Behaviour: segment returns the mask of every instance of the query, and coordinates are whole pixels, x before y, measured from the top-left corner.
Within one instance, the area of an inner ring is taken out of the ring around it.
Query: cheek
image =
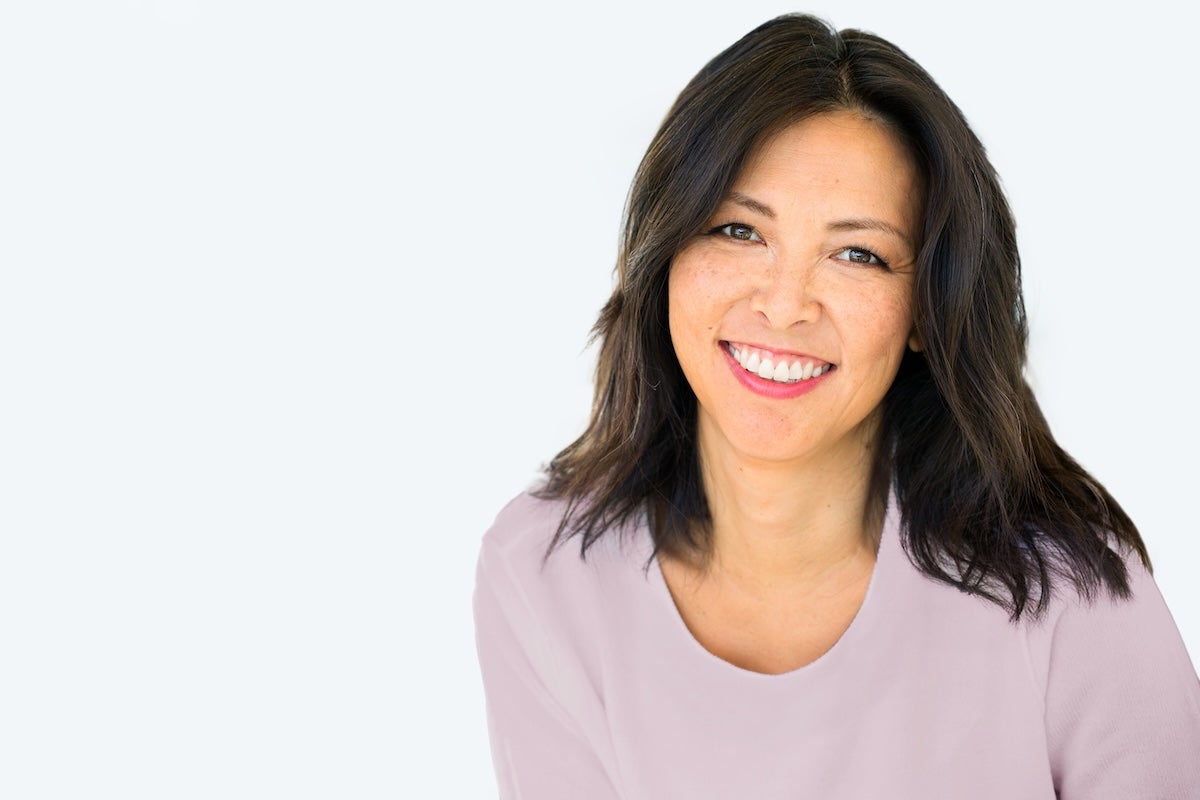
[[[671,268],[668,279],[668,306],[669,326],[672,337],[694,336],[703,331],[712,331],[716,326],[721,294],[721,287],[717,276],[707,264],[691,260],[678,260]]]
[[[907,336],[912,324],[911,303],[907,294],[899,294],[885,300],[880,306],[878,312],[880,321],[886,321],[886,325],[890,332],[897,335]]]
[[[907,346],[912,327],[911,297],[906,286],[904,291],[889,291],[862,297],[860,302],[856,303],[848,319],[863,347],[879,355],[901,355]]]
[[[685,307],[686,301],[686,294],[685,281],[681,276],[679,268],[673,265],[670,269],[667,285],[668,301],[668,325],[670,334],[677,350],[682,334],[681,326],[688,313]]]

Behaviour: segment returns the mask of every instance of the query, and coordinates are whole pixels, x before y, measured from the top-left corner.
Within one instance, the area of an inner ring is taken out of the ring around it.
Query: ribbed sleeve
[[[537,621],[521,601],[520,587],[512,586],[500,555],[486,539],[478,560],[473,601],[477,651],[483,679],[493,760],[501,800],[617,800],[619,795],[573,719],[549,689],[540,672],[555,669],[549,658],[553,647],[539,639]]]
[[[1055,789],[1060,800],[1197,800],[1200,796],[1200,684],[1181,637],[1158,588],[1136,556],[1127,559],[1133,593],[1132,600],[1112,600],[1105,593],[1090,606],[1078,600],[1066,604],[1055,623],[1049,641],[1049,662],[1046,677],[1046,731]]]

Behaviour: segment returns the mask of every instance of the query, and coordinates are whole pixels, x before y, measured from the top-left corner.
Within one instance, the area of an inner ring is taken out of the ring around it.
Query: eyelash
[[[889,264],[884,259],[865,247],[857,246],[850,246],[839,251],[839,255],[852,251],[864,253],[870,258],[867,259],[874,259],[876,263],[867,263],[859,261],[850,261],[850,263],[860,264],[864,266],[871,266],[889,269]]]
[[[708,231],[708,235],[720,235],[735,241],[746,242],[761,241],[761,237],[753,226],[738,222],[731,222],[716,227]],[[858,246],[850,246],[839,251],[838,255],[853,251],[863,253],[869,257],[867,262],[847,260],[852,263],[889,269],[888,262],[866,247]],[[731,231],[736,228],[744,229],[757,239],[737,237]],[[874,259],[873,264],[870,259]]]
[[[711,235],[721,235],[727,238],[737,241],[755,241],[755,239],[737,237],[732,234],[732,229],[736,228],[740,228],[748,230],[752,236],[758,237],[757,241],[761,241],[761,237],[753,226],[744,223],[736,222],[730,222],[716,227],[707,232]]]

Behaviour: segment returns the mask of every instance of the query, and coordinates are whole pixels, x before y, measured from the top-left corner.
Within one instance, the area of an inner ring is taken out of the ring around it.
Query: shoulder
[[[1019,621],[1012,621],[1009,610],[992,600],[930,577],[907,558],[902,558],[903,568],[894,580],[889,577],[889,598],[903,608],[906,621],[920,634],[939,641],[958,642],[964,647],[1011,650],[1026,665],[1024,670],[1037,697],[1042,699],[1056,682],[1059,686],[1074,673],[1082,681],[1088,668],[1102,672],[1105,679],[1116,679],[1137,660],[1139,648],[1148,647],[1157,653],[1154,657],[1195,683],[1195,674],[1177,627],[1151,574],[1135,551],[1113,548],[1128,572],[1129,597],[1116,596],[1105,586],[1099,586],[1091,597],[1083,596],[1067,578],[1056,575],[1043,612],[1036,615],[1037,590]]]
[[[1133,548],[1110,546],[1110,550],[1120,559],[1126,568],[1129,596],[1120,596],[1106,584],[1098,585],[1088,597],[1064,577],[1057,575],[1043,615],[1023,619],[1034,678],[1043,694],[1052,693],[1075,675],[1081,680],[1088,674],[1107,680],[1120,680],[1138,658],[1134,655],[1139,651],[1161,663],[1174,663],[1176,671],[1186,666],[1194,683],[1195,674],[1175,622],[1150,571]]]
[[[575,558],[579,560],[578,547],[571,547],[571,542],[563,541],[548,555],[549,548],[568,510],[568,502],[564,499],[543,499],[527,490],[513,498],[500,510],[482,538],[480,549],[481,569],[500,570],[511,573],[510,577],[524,583],[530,582],[535,574],[543,572],[552,559],[559,570],[571,567],[564,562],[569,550],[575,550]]]
[[[546,544],[554,534],[567,509],[566,500],[550,500],[539,498],[528,490],[519,494],[503,506],[484,535],[483,547],[495,550],[507,550],[525,547],[534,542],[544,540]]]
[[[606,584],[628,575],[634,560],[618,539],[622,531],[608,530],[582,554],[579,537],[564,536],[554,548],[549,549],[570,505],[566,499],[546,499],[524,491],[504,506],[482,538],[479,555],[478,578],[489,582],[497,593],[518,593],[530,610],[560,608],[583,601],[587,595],[601,591]]]
[[[1161,797],[1193,797],[1200,786],[1200,763],[1193,759],[1200,747],[1200,681],[1173,618],[1151,574],[1136,552],[1119,551],[1128,573],[1130,596],[1121,598],[1102,586],[1091,599],[1068,587],[1057,591],[1045,618],[1030,628],[1029,641],[1030,661],[1043,698],[1048,749],[1056,786],[1064,797],[1138,797],[1142,789]]]
[[[474,602],[477,636],[495,636],[498,630],[506,630],[513,644],[547,681],[565,681],[588,672],[604,660],[612,634],[621,628],[621,620],[636,619],[646,583],[640,567],[643,546],[628,550],[618,545],[617,531],[608,530],[581,556],[578,538],[570,538],[546,554],[568,507],[566,500],[546,500],[527,492],[519,495],[502,508],[480,542]],[[560,687],[561,696],[577,696],[575,689]]]
[[[1065,658],[1087,655],[1089,650],[1103,661],[1106,653],[1115,655],[1123,648],[1137,647],[1148,642],[1188,659],[1178,629],[1152,574],[1135,551],[1124,548],[1113,551],[1121,558],[1127,571],[1129,596],[1119,596],[1105,585],[1099,586],[1091,597],[1086,597],[1068,582],[1061,581],[1056,585],[1047,609],[1042,618],[1030,624],[1030,636],[1034,653],[1046,667]]]
[[[565,516],[571,509],[571,502],[564,498],[543,498],[530,491],[525,491],[510,500],[497,514],[492,524],[484,535],[481,546],[485,550],[500,553],[507,553],[516,558],[524,558],[536,550],[539,558],[545,554],[563,522]],[[599,561],[615,556],[616,552],[627,548],[631,534],[635,534],[636,525],[627,525],[605,531],[587,550],[586,559]],[[550,559],[559,561],[567,560],[568,551],[573,552],[575,560],[582,560],[578,537],[570,536],[571,530],[565,530],[559,546],[554,549]],[[640,542],[636,534],[633,539]]]

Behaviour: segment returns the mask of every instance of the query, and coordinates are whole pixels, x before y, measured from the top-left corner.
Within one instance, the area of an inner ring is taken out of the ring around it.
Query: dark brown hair
[[[881,507],[893,485],[901,512],[904,550],[922,572],[1005,607],[1015,622],[1030,605],[1039,617],[1059,581],[1067,580],[1088,600],[1102,583],[1122,598],[1130,596],[1126,565],[1109,543],[1131,549],[1150,568],[1148,553],[1133,523],[1108,492],[1057,445],[1023,375],[1027,335],[1014,221],[985,150],[958,109],[922,68],[892,44],[864,31],[835,29],[811,16],[786,15],[759,26],[708,63],[678,96],[639,166],[628,200],[617,268],[618,284],[592,331],[601,342],[591,420],[585,432],[551,461],[539,497],[567,499],[565,515],[546,553],[574,534],[581,537],[581,558],[595,539],[646,515],[656,554],[705,553],[711,540],[711,521],[700,472],[696,439],[696,399],[677,362],[668,329],[667,278],[672,258],[714,212],[758,142],[807,116],[842,109],[855,110],[885,123],[909,146],[923,172],[925,217],[914,285],[914,324],[924,352],[907,352],[884,404],[871,496]]]

